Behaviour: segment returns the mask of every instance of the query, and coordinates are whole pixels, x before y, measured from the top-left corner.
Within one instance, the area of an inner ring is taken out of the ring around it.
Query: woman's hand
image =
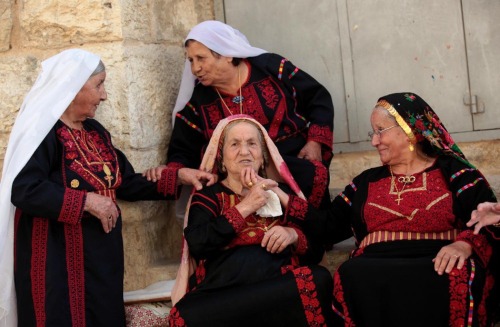
[[[298,234],[293,228],[280,226],[273,226],[270,230],[266,232],[261,243],[261,246],[266,248],[267,251],[271,253],[281,253],[287,246],[296,244],[298,240]]]
[[[276,181],[269,179],[265,179],[257,175],[253,169],[249,168],[246,168],[241,171],[240,180],[243,186],[242,193],[244,196],[243,200],[235,206],[244,218],[255,212],[267,203],[270,196],[266,191],[274,188],[279,185]]]
[[[474,224],[474,234],[478,234],[481,228],[490,225],[498,224],[500,221],[500,203],[485,202],[478,205],[477,210],[474,210],[471,215],[471,218],[467,224],[468,227],[472,227]]]
[[[455,242],[441,248],[441,249],[433,260],[434,264],[434,270],[441,276],[443,272],[450,273],[455,266],[460,270],[463,266],[466,260],[471,256],[472,252],[472,248],[470,244],[464,241],[455,241]]]
[[[163,170],[168,166],[165,165],[160,165],[160,166],[152,168],[150,168],[143,172],[142,176],[147,178],[148,181],[156,182],[157,181],[161,178],[161,174]]]
[[[187,185],[193,185],[196,190],[201,190],[204,185],[209,186],[214,184],[217,180],[217,176],[215,175],[201,170],[188,168],[180,168],[178,171],[178,184]]]
[[[244,168],[241,172],[240,180],[245,189],[250,189],[255,185],[261,182],[265,181],[265,179],[257,174],[252,168],[248,167],[249,168]],[[272,191],[277,194],[283,207],[287,208],[289,199],[289,195],[284,192],[279,186],[277,182],[269,180],[273,182],[272,184],[263,182],[265,186],[266,184],[266,189]]]
[[[217,176],[213,174],[196,169],[186,168],[180,168],[177,172],[178,179],[177,180],[177,185],[190,185],[194,186],[197,190],[201,190],[204,185],[209,186],[214,184],[217,180]],[[168,167],[165,165],[160,165],[160,166],[146,170],[142,175],[147,178],[148,181],[157,182],[161,177],[162,171]]]
[[[116,226],[116,222],[118,218],[119,214],[118,209],[116,205],[111,199],[111,198],[94,193],[89,192],[86,197],[86,201],[84,206],[84,210],[88,212],[100,220],[102,225],[105,232],[108,233]]]
[[[322,160],[321,153],[321,144],[315,141],[308,141],[303,148],[302,148],[297,157],[303,159],[320,161]]]

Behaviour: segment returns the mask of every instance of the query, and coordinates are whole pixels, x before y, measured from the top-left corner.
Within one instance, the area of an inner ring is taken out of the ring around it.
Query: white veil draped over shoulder
[[[42,62],[42,70],[30,91],[26,96],[21,107],[11,132],[3,164],[2,178],[0,184],[0,326],[17,326],[17,309],[13,275],[14,263],[14,220],[15,208],[11,202],[12,182],[31,157],[51,129],[89,78],[99,64],[100,57],[89,52],[79,49],[68,49]]]

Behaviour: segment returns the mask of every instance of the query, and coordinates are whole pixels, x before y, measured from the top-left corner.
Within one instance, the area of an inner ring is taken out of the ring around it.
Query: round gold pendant
[[[79,185],[79,181],[77,179],[73,179],[70,184],[72,188],[77,188]]]

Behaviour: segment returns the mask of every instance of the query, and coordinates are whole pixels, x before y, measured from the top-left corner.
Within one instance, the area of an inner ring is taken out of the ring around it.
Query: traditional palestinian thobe
[[[173,199],[177,191],[175,171],[165,170],[160,181],[154,184],[136,173],[124,154],[114,147],[109,133],[95,120],[88,119],[83,122],[84,130],[74,130],[58,120],[14,181],[12,191],[12,202],[17,207],[15,223],[15,283],[17,295],[19,326],[125,326],[123,296],[124,258],[122,238],[122,219],[120,214],[116,226],[109,234],[105,233],[100,220],[83,210],[87,193],[92,192],[115,199],[122,199],[127,201]]]
[[[333,130],[333,106],[330,94],[323,86],[305,72],[299,69],[286,59],[276,54],[265,53],[258,56],[245,59],[249,74],[241,89],[241,96],[221,93],[221,98],[214,88],[197,84],[190,100],[184,109],[177,113],[167,157],[169,165],[176,166],[180,165],[192,168],[199,167],[203,153],[218,122],[225,117],[241,113],[251,116],[264,126],[310,203],[316,206],[329,201],[328,189],[329,173],[328,168],[332,158]],[[296,158],[307,141],[316,141],[322,145],[322,162]]]

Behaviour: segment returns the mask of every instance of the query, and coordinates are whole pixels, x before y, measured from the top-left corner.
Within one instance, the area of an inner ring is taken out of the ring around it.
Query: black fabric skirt
[[[286,254],[276,255],[270,254],[259,246],[246,246],[223,252],[222,256],[213,260],[218,264],[211,263],[207,266],[205,279],[193,290],[187,293],[176,305],[172,310],[170,320],[171,326],[186,326],[190,327],[203,326],[290,326],[330,326],[333,315],[331,305],[333,284],[331,274],[326,268],[319,266],[304,266],[286,272],[282,271],[282,264],[287,256]]]
[[[446,241],[424,240],[426,241],[398,241],[377,243],[367,246],[360,255],[350,259],[339,267],[334,276],[334,309],[337,314],[335,325],[344,326],[416,327],[449,326],[465,326],[469,323],[473,326],[485,326],[484,311],[478,308],[484,307],[483,293],[486,277],[486,271],[472,255],[473,263],[469,259],[460,272],[456,269],[449,274],[438,275],[434,268],[433,259],[441,247],[450,243]],[[473,316],[468,316],[470,311]]]

